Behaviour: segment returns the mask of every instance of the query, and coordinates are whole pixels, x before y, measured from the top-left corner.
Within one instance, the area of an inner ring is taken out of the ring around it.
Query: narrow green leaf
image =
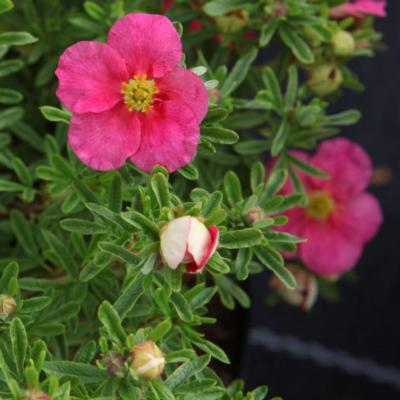
[[[249,272],[249,265],[252,259],[253,253],[251,248],[243,248],[239,250],[234,266],[235,266],[235,272],[239,280],[245,280],[248,278]]]
[[[233,249],[237,249],[251,247],[257,244],[261,241],[262,237],[262,233],[260,230],[252,228],[247,228],[240,230],[230,230],[221,234],[219,243],[220,247],[224,248]]]
[[[185,178],[189,180],[194,181],[198,179],[199,177],[199,172],[197,168],[192,164],[189,164],[186,166],[178,169],[178,172]]]
[[[92,235],[105,233],[109,230],[103,226],[95,223],[95,222],[87,220],[72,218],[68,218],[70,219],[65,219],[60,222],[60,226],[65,230],[70,232],[74,232],[86,235]]]
[[[22,101],[23,97],[23,95],[19,92],[15,90],[11,89],[4,88],[0,88],[0,103],[9,105],[10,104],[16,104]]]
[[[211,123],[220,122],[224,120],[228,117],[230,111],[224,108],[210,108],[204,120],[204,123],[211,124]]]
[[[41,105],[40,110],[42,114],[48,121],[55,122],[62,122],[68,124],[69,124],[71,116],[71,113],[52,106],[42,106]]]
[[[178,292],[173,292],[170,299],[179,317],[182,321],[188,322],[192,321],[193,317],[192,311],[190,305],[187,301],[183,295]]]
[[[121,211],[122,203],[122,181],[121,177],[118,173],[113,177],[109,190],[109,207],[111,211],[115,212],[119,212]]]
[[[10,107],[0,112],[0,130],[10,127],[17,123],[17,122],[23,118],[24,114],[25,113],[23,108],[21,107]]]
[[[31,224],[27,220],[21,212],[17,210],[12,210],[10,214],[10,222],[12,231],[27,254],[33,257],[36,257],[38,253],[38,248],[36,242],[35,242]]]
[[[142,286],[143,278],[143,274],[138,274],[129,284],[123,291],[119,298],[115,301],[114,305],[114,309],[117,311],[123,321],[125,317],[134,306],[144,291]]]
[[[287,120],[283,119],[276,134],[272,143],[271,151],[271,155],[275,157],[276,156],[283,150],[284,150],[287,138],[288,138],[290,126]]]
[[[38,39],[31,35],[30,33],[26,32],[6,32],[1,34],[0,35],[0,45],[5,45],[9,46],[16,45],[24,45],[31,44],[37,42]]]
[[[141,258],[125,248],[119,245],[113,243],[107,242],[99,242],[98,247],[103,251],[107,253],[109,253],[119,258],[125,262],[129,264],[137,265],[141,262]]]
[[[273,37],[279,24],[279,22],[278,18],[271,18],[262,26],[260,35],[259,42],[260,47],[266,47]]]
[[[2,78],[9,75],[14,73],[20,70],[24,67],[24,63],[22,60],[18,59],[13,59],[15,60],[9,60],[1,61],[0,64],[0,78]]]
[[[269,140],[245,140],[247,141],[242,141],[235,145],[234,148],[237,153],[245,156],[248,155],[255,155],[264,153],[270,148],[271,144]]]
[[[172,328],[172,324],[170,319],[166,319],[157,324],[157,325],[149,336],[149,339],[155,342],[157,342],[167,334]]]
[[[151,178],[150,184],[152,189],[154,193],[160,208],[165,207],[170,207],[171,203],[170,202],[170,195],[168,181],[163,173],[155,173]]]
[[[289,153],[288,156],[290,162],[310,176],[314,176],[326,179],[330,178],[329,177],[329,175],[325,172],[309,163]]]
[[[349,110],[343,112],[331,115],[326,117],[326,124],[330,125],[331,126],[344,126],[356,124],[361,119],[362,115],[358,110]]]
[[[157,225],[148,218],[142,214],[136,211],[130,211],[121,213],[122,218],[127,222],[132,225],[139,229],[143,230],[145,233],[154,238],[158,238],[159,234],[159,229]]]
[[[104,301],[100,306],[98,312],[98,317],[101,322],[107,330],[108,333],[112,339],[117,341],[121,344],[125,343],[126,336],[125,332],[122,327],[120,318],[117,312],[114,308],[108,301]]]
[[[274,71],[271,67],[265,67],[262,72],[262,78],[270,97],[271,102],[273,103],[277,110],[281,110],[284,105],[283,95],[281,89],[278,79]]]
[[[211,142],[215,143],[224,144],[234,144],[238,142],[239,138],[238,134],[232,130],[219,127],[202,127],[201,130],[201,134],[203,138],[205,138]]]
[[[309,64],[313,63],[315,59],[313,53],[309,47],[303,39],[290,27],[286,24],[280,24],[279,31],[280,36],[282,40],[292,51],[298,60],[305,64]]]
[[[265,167],[263,163],[259,162],[256,163],[251,166],[250,182],[251,188],[254,194],[259,186],[265,184]]]
[[[298,71],[296,66],[295,65],[291,65],[288,70],[288,80],[286,92],[285,97],[285,101],[286,107],[293,107],[296,101],[298,88]]]
[[[0,14],[10,10],[14,7],[13,2],[10,0],[0,0]]]
[[[228,357],[225,352],[225,351],[215,344],[207,340],[203,340],[200,342],[193,342],[194,345],[205,352],[209,354],[214,358],[220,361],[225,364],[230,364],[229,358]]]
[[[26,330],[24,325],[19,318],[14,318],[10,325],[10,333],[12,349],[13,356],[16,363],[18,373],[22,376],[26,355],[28,345],[27,338]]]
[[[224,187],[224,191],[230,204],[230,205],[235,206],[241,201],[243,200],[242,194],[242,190],[240,181],[236,174],[232,171],[228,171],[225,175],[223,181]]]
[[[75,362],[71,361],[49,361],[45,363],[44,370],[48,373],[54,373],[61,377],[74,377],[79,379],[82,383],[89,384],[98,384],[102,382],[107,379],[108,375],[106,371],[93,366],[82,363]]]

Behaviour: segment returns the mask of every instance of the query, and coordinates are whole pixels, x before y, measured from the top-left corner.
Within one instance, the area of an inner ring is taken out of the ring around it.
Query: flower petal
[[[208,92],[202,80],[195,74],[191,71],[177,66],[176,68],[161,78],[157,80],[157,88],[161,91],[162,96],[166,96],[169,100],[177,102],[182,102],[191,108],[196,117],[198,124],[202,121],[206,114],[208,109]]]
[[[369,193],[365,192],[357,196],[341,207],[333,216],[337,229],[339,230],[351,240],[361,244],[363,244],[371,240],[376,234],[383,221],[383,214],[378,200],[372,195]]]
[[[173,269],[176,269],[183,260],[187,249],[188,236],[192,222],[192,217],[188,216],[184,216],[173,220],[166,225],[162,230],[160,236],[161,255],[168,266]]]
[[[331,179],[309,178],[312,183],[315,189],[319,189],[326,190],[339,199],[348,199],[357,194],[361,193],[368,186],[372,172],[372,167],[370,159],[367,153],[358,145],[344,138],[327,140],[319,145],[316,155],[311,160],[312,164],[325,171],[330,175]]]
[[[117,21],[112,27],[108,36],[108,44],[116,50],[125,60],[127,64],[129,73],[133,76],[135,75],[146,74],[151,78],[155,78],[163,76],[177,66],[182,56],[182,47],[181,40],[177,31],[170,20],[165,16],[140,13],[129,14]]]
[[[170,173],[190,163],[196,151],[199,140],[199,127],[195,117],[191,109],[182,103],[178,107],[176,102],[166,101],[162,101],[151,110],[141,115],[142,130],[141,145],[137,152],[131,157],[131,161],[145,172],[150,172],[156,164],[166,167]]]
[[[55,73],[59,80],[59,86],[57,92],[57,96],[66,108],[76,113],[96,112],[97,113],[109,110],[122,100],[121,92],[121,83],[129,78],[128,72],[124,61],[115,50],[106,44],[92,41],[81,41],[67,48],[61,56]]]
[[[362,253],[362,245],[351,240],[339,231],[329,222],[323,223],[310,220],[303,235],[309,240],[305,243],[299,245],[299,254],[301,259],[309,269],[320,275],[327,276],[341,274],[353,268],[358,261]]]
[[[117,169],[123,166],[127,158],[133,154],[137,149],[140,143],[140,127],[136,113],[129,113],[123,104],[119,104],[109,111],[99,113],[73,114],[72,117],[68,135],[69,144],[81,161],[90,167],[96,170],[103,171]]]
[[[199,263],[197,263],[194,261],[188,264],[186,267],[187,272],[192,273],[196,273],[201,271],[205,266],[216,250],[218,245],[219,239],[219,230],[217,226],[213,225],[208,228],[208,231],[211,239],[206,250],[203,255],[203,257]]]
[[[188,247],[187,252],[192,256],[195,263],[200,264],[204,258],[208,251],[211,241],[211,236],[208,230],[205,225],[195,218],[192,218],[191,225],[188,237]]]
[[[329,10],[329,15],[333,18],[344,18],[350,16],[361,18],[365,15],[373,15],[381,17],[386,17],[386,10],[385,12],[386,5],[386,1],[366,0],[356,0],[355,2],[342,4],[338,6],[334,7]]]

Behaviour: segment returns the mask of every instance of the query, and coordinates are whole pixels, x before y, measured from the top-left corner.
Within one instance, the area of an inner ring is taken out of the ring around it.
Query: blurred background
[[[251,280],[249,286],[253,306],[248,315],[248,329],[244,334],[246,344],[241,358],[241,374],[249,388],[268,383],[271,395],[281,396],[286,400],[339,400],[400,399],[400,320],[399,315],[400,295],[399,235],[400,217],[400,187],[397,180],[400,170],[400,32],[400,0],[388,0],[388,18],[377,19],[377,28],[384,33],[384,41],[389,49],[372,59],[360,59],[352,64],[366,88],[364,93],[347,92],[335,106],[338,110],[356,108],[363,112],[363,120],[343,132],[363,146],[373,159],[375,170],[370,189],[380,200],[384,211],[385,221],[380,233],[368,246],[356,270],[357,278],[355,282],[343,281],[339,283],[340,298],[337,303],[320,299],[309,313],[282,303],[270,308],[265,303],[268,290],[267,274],[254,276]]]

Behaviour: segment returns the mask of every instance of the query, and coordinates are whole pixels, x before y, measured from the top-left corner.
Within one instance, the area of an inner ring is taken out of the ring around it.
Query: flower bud
[[[303,310],[307,311],[311,309],[315,303],[318,293],[318,285],[315,276],[306,270],[291,264],[286,267],[291,271],[295,278],[298,286],[293,290],[288,288],[275,276],[271,279],[270,286],[276,290],[282,298],[290,304],[299,307]]]
[[[353,54],[355,50],[356,46],[355,41],[351,33],[346,31],[342,30],[335,33],[332,38],[331,42],[334,52],[338,56],[349,56]]]
[[[3,294],[1,295],[0,296],[0,315],[5,314],[5,315],[9,315],[16,311],[16,302],[14,298],[12,296]]]
[[[252,224],[254,224],[263,220],[267,218],[267,214],[260,206],[256,205],[249,210],[245,217],[248,222]]]
[[[110,351],[104,356],[103,361],[102,359],[104,365],[106,366],[108,374],[114,377],[120,378],[124,378],[126,374],[125,361],[124,357],[120,354],[114,351]]]
[[[32,389],[27,389],[24,394],[24,395],[21,400],[51,400],[51,399],[47,394],[36,388],[30,388]]]
[[[224,33],[234,33],[239,31],[246,26],[249,21],[249,14],[246,10],[240,9],[242,10],[237,10],[223,16],[219,16],[215,18],[216,24],[221,30]]]
[[[328,95],[334,92],[339,88],[343,81],[343,76],[341,71],[338,67],[333,64],[319,64],[311,68],[309,78],[307,83],[312,92],[319,96],[323,97]]]
[[[161,231],[160,238],[161,255],[166,264],[172,269],[176,269],[181,263],[186,265],[187,271],[193,273],[201,271],[214,253],[218,245],[219,231],[215,225],[208,228],[196,218],[189,216],[185,216],[173,220],[165,225]]]
[[[165,363],[165,359],[163,354],[156,344],[151,341],[146,341],[134,347],[131,353],[131,368],[135,376],[139,378],[143,378],[151,380],[156,378],[160,376],[164,369]]]

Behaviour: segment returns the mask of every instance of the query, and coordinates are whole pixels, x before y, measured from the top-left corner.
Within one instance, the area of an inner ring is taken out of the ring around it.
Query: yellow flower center
[[[122,83],[122,88],[121,93],[123,96],[124,101],[129,111],[145,112],[149,110],[153,104],[153,98],[155,94],[159,93],[154,80],[148,80],[146,74],[141,76],[136,76],[128,81]]]
[[[324,220],[328,218],[331,214],[335,206],[334,199],[328,194],[324,192],[317,191],[309,195],[309,201],[307,209],[307,215],[318,220]]]

